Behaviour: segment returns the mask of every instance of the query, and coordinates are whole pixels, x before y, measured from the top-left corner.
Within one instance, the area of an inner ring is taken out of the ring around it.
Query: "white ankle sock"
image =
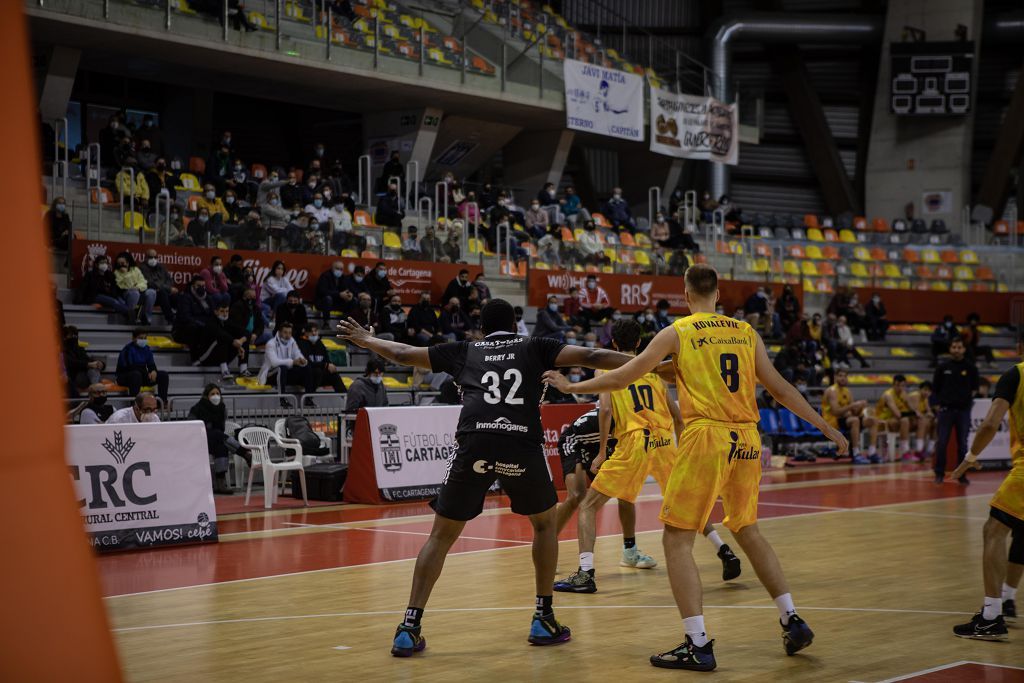
[[[694,645],[699,647],[705,645],[709,640],[705,632],[704,619],[702,615],[688,617],[683,619],[684,629],[686,633],[690,638]]]
[[[922,452],[924,449],[924,440],[922,439],[916,439],[915,444],[915,450],[918,452]]]
[[[714,544],[716,550],[721,548],[724,544],[717,530],[713,530],[705,537]]]
[[[1017,588],[1011,586],[1005,583],[1002,585],[1001,598],[1003,601],[1010,600],[1014,600],[1017,592]]]
[[[222,374],[223,375],[229,374],[230,372],[227,363],[221,363],[219,367]]]
[[[909,440],[902,440],[899,442],[900,450],[905,453],[909,451],[910,450],[909,445]]]
[[[982,613],[983,618],[987,620],[993,620],[1001,614],[1002,610],[1002,600],[998,597],[992,597],[986,596],[984,599],[984,603]]]
[[[580,570],[588,571],[594,568],[594,553],[590,552],[585,553],[579,553],[579,560]]]
[[[787,625],[790,617],[796,613],[794,603],[790,593],[785,593],[773,599],[780,613],[780,620],[783,626]]]
[[[871,445],[868,449],[868,454],[869,456],[876,455],[877,453],[877,448],[875,445]]]

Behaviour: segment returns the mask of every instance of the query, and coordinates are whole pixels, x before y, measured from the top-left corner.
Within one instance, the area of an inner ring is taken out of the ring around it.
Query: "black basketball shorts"
[[[468,521],[481,514],[486,494],[496,479],[510,500],[512,512],[522,515],[531,515],[546,511],[557,503],[557,495],[544,458],[542,446],[517,439],[506,434],[497,435],[475,432],[457,435],[457,442],[447,464],[447,472],[437,498],[430,505],[440,516],[459,521]]]

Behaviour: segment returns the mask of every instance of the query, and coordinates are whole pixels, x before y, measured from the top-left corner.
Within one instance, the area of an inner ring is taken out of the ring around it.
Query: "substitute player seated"
[[[863,400],[853,401],[848,384],[848,371],[844,368],[840,368],[835,371],[835,381],[823,394],[820,413],[827,423],[847,436],[851,444],[851,455],[853,464],[881,463],[881,458],[877,454],[873,443],[869,448],[869,453],[866,457],[860,453],[861,433],[862,427],[869,427],[873,425],[874,419],[865,415],[867,402]]]

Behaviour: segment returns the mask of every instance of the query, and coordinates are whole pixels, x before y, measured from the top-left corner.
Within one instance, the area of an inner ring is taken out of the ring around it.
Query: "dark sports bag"
[[[285,426],[287,437],[298,440],[302,446],[303,454],[316,456],[330,454],[330,448],[326,446],[322,446],[319,436],[313,432],[308,421],[303,416],[290,416],[286,418]]]

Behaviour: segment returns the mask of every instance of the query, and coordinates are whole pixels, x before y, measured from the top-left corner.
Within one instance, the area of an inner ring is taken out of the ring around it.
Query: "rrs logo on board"
[[[649,306],[651,298],[650,293],[654,282],[647,282],[632,284],[623,283],[621,286],[620,296],[622,305],[635,306]]]

